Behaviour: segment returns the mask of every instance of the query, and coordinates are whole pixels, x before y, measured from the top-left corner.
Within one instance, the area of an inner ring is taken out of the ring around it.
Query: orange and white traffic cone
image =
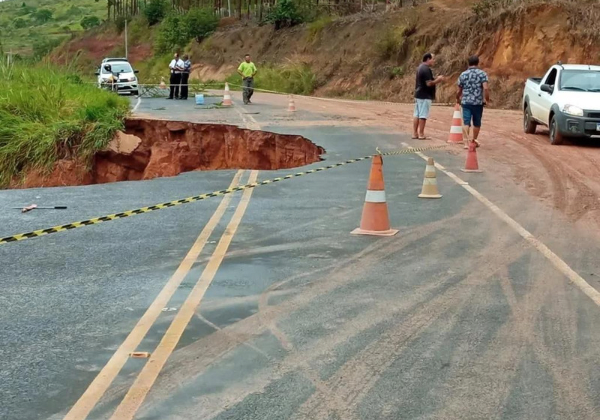
[[[422,191],[418,197],[421,198],[437,199],[443,197],[439,193],[437,185],[436,172],[435,166],[433,158],[429,157],[427,162],[423,184]]]
[[[165,82],[164,77],[161,77],[161,81],[159,86],[161,90],[162,89],[166,89],[167,87]]]
[[[223,97],[222,106],[231,106],[233,105],[230,92],[228,83],[225,83],[225,88]]]
[[[463,144],[463,126],[462,128],[463,123],[462,119],[461,108],[459,104],[456,104],[454,110],[452,123],[449,136],[448,143],[457,144]]]
[[[350,233],[357,235],[392,236],[398,233],[399,230],[391,229],[390,225],[385,193],[383,174],[382,168],[383,160],[381,155],[374,155],[372,161],[370,176],[360,225],[361,226]]]
[[[296,108],[293,96],[291,94],[289,97],[288,110],[288,112],[296,112]]]
[[[478,173],[482,172],[478,166],[477,154],[476,149],[477,149],[477,145],[475,141],[469,141],[467,157],[464,169],[461,169],[462,172],[473,173]]]

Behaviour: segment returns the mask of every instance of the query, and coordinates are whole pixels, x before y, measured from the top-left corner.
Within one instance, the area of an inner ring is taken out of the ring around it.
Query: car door
[[[550,110],[554,102],[553,95],[558,89],[558,68],[552,67],[543,79],[540,85],[540,90],[538,94],[538,98],[536,100],[538,107],[534,115],[536,119],[546,124],[549,124],[549,118]],[[548,93],[541,90],[541,86],[545,84],[553,87],[553,93]]]

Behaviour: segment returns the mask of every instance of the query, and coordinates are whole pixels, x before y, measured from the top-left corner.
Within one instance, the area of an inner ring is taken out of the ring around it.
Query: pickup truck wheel
[[[552,145],[558,145],[562,144],[564,139],[562,135],[559,131],[558,122],[556,118],[557,117],[552,117],[552,119],[550,123],[550,141]]]
[[[531,112],[528,106],[526,106],[524,110],[524,117],[523,121],[524,125],[524,132],[528,134],[533,134],[536,132],[537,124],[533,119],[531,113]]]

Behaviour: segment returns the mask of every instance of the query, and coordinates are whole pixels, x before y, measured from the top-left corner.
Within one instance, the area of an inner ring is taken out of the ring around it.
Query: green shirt
[[[239,70],[244,76],[245,77],[252,77],[253,75],[257,70],[256,65],[252,62],[248,63],[244,61],[245,62],[242,62],[238,68],[238,72]]]

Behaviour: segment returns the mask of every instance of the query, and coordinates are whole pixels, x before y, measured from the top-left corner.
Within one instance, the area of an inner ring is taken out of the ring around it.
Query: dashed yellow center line
[[[133,419],[135,415],[168,359],[174,350],[187,326],[194,315],[200,303],[217,272],[225,256],[249,203],[253,189],[246,189],[243,194],[238,206],[218,244],[194,288],[180,309],[157,347],[140,373],[111,418],[111,420],[122,420]],[[250,176],[249,183],[256,182],[258,171],[252,171]]]
[[[129,358],[130,353],[135,351],[161,313],[163,308],[167,305],[173,295],[196,261],[214,230],[222,218],[233,196],[232,194],[225,195],[214,213],[172,276],[118,349],[64,418],[64,420],[82,420],[87,417],[110,386]],[[234,177],[229,188],[237,186],[244,171],[240,169]]]

